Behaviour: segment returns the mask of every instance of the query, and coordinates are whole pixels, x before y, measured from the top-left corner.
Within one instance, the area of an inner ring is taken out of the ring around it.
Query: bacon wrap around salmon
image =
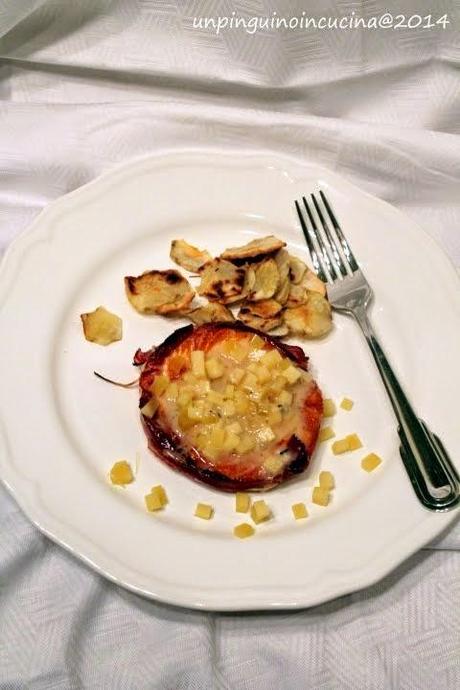
[[[277,429],[276,439],[239,454],[238,447],[211,457],[193,441],[191,432],[182,428],[177,420],[177,406],[158,396],[158,404],[152,416],[140,413],[150,449],[168,465],[194,479],[226,492],[270,489],[303,472],[308,465],[316,444],[323,411],[322,393],[308,371],[308,359],[300,347],[288,345],[240,322],[226,323],[208,323],[198,327],[190,326],[178,329],[156,348],[147,352],[137,351],[133,363],[142,366],[140,378],[140,408],[144,409],[152,397],[156,378],[162,376],[171,382],[181,382],[183,377],[190,369],[191,351],[200,350],[211,356],[229,343],[252,342],[256,336],[263,355],[271,350],[278,351],[285,366],[294,365],[296,375],[301,375],[294,389],[292,410],[288,409]],[[240,414],[239,425],[244,428],[250,418]],[[237,367],[234,362],[229,369]]]

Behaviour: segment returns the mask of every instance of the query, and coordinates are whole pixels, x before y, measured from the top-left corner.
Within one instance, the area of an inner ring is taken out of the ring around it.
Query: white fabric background
[[[192,145],[287,152],[328,166],[397,206],[425,227],[460,267],[459,143],[460,115],[458,65],[458,4],[454,0],[381,2],[231,0],[0,0],[1,119],[0,134],[0,252],[48,203],[116,165],[145,154]],[[149,602],[107,583],[41,535],[22,514],[13,500],[0,488],[0,688],[198,689],[223,688],[238,690],[356,689],[453,690],[460,687],[460,534],[459,523],[436,543],[416,554],[382,582],[369,589],[307,611],[273,614],[202,614]],[[447,30],[265,31],[250,35],[242,29],[216,34],[192,28],[193,15],[229,15],[233,9],[240,15],[318,15],[378,15],[386,11],[450,16]]]

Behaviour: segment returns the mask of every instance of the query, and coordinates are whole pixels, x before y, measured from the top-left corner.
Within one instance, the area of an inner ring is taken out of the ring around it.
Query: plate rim
[[[205,600],[176,596],[170,597],[136,586],[99,565],[79,549],[69,544],[64,537],[59,535],[59,527],[67,528],[60,521],[45,512],[41,514],[40,507],[10,482],[11,478],[1,476],[2,482],[30,521],[44,534],[94,570],[116,584],[143,596],[177,606],[204,610],[225,611],[281,609],[292,609],[310,607],[370,586],[377,582],[439,534],[456,518],[458,511],[454,510],[447,514],[450,519],[443,521],[442,528],[438,526],[407,549],[392,551],[392,557],[385,557],[386,567],[380,568],[377,573],[359,573],[362,577],[356,576],[352,585],[335,588],[333,593],[305,603],[305,599],[295,602],[289,592],[295,588],[287,588],[289,601],[251,603],[247,602],[237,605],[231,602],[211,605]],[[263,151],[250,151],[243,156],[239,153],[212,149],[186,149],[160,152],[154,155],[143,156],[116,166],[82,186],[48,204],[33,221],[6,249],[0,268],[0,304],[3,291],[8,282],[8,267],[12,259],[33,244],[36,228],[74,199],[84,195],[88,189],[142,167],[147,163],[173,166],[179,160],[187,162],[192,156],[193,162],[204,161],[212,167],[217,153],[220,157],[219,164],[224,161],[234,160],[237,164],[250,162],[259,166],[271,161],[278,165],[294,165],[298,168],[311,170],[344,183],[358,193],[403,216],[402,212],[390,204],[361,189],[342,175],[315,163],[306,162],[293,156]],[[425,240],[449,268],[450,275],[456,284],[460,281],[452,261],[438,242],[413,220],[409,218],[408,222],[423,234]],[[4,451],[7,455],[8,437],[5,430],[0,425],[0,442],[3,438]],[[1,462],[2,475],[8,463]]]

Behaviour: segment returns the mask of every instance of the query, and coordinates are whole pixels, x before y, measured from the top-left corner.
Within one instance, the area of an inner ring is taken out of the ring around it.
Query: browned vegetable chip
[[[302,283],[306,289],[312,291],[317,292],[324,296],[326,295],[326,286],[324,282],[319,278],[317,276],[314,272],[308,269],[302,280]]]
[[[248,295],[248,300],[253,301],[265,300],[273,297],[278,288],[280,283],[280,279],[276,261],[269,257],[254,267],[255,275],[255,281]]]
[[[214,322],[227,322],[234,321],[234,317],[231,311],[225,306],[217,302],[208,302],[210,303],[192,310],[187,314],[188,318],[196,325],[199,326],[205,323]]]
[[[200,269],[201,279],[201,283],[198,289],[198,293],[212,301],[218,301],[224,304],[228,304],[242,299],[244,295],[246,269],[235,265],[221,258],[216,258],[206,264]]]
[[[289,255],[289,268],[290,278],[293,284],[300,284],[304,275],[307,270],[307,265],[301,260],[297,256]]]
[[[282,324],[282,317],[281,313],[270,317],[264,317],[254,313],[249,305],[245,305],[240,308],[238,315],[238,319],[247,325],[267,333],[278,327]]]
[[[227,249],[222,253],[221,258],[232,261],[241,262],[257,259],[275,253],[287,244],[272,235],[261,238],[258,238],[249,242],[246,245],[238,247],[234,247]]]
[[[273,299],[268,299],[255,302],[251,303],[247,305],[248,308],[253,314],[262,318],[270,318],[275,316],[279,314],[282,309],[282,305]]]
[[[143,273],[137,277],[128,276],[124,278],[127,297],[132,305],[138,312],[148,314],[166,314],[181,313],[189,305],[193,298],[194,292],[187,280],[176,270],[166,270],[162,271],[154,270]]]
[[[191,272],[196,272],[206,263],[212,259],[211,255],[205,250],[201,250],[189,244],[184,240],[173,240],[171,244],[170,256],[172,260],[180,266]]]
[[[307,302],[297,307],[286,309],[284,313],[284,320],[291,333],[298,335],[304,335],[311,338],[322,337],[331,330],[332,324],[331,308],[327,299],[317,292],[313,291],[307,291]]]

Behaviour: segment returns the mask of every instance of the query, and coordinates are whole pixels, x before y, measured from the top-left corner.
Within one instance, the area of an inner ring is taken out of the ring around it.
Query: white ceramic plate
[[[274,520],[259,527],[256,536],[243,542],[232,537],[232,528],[245,517],[234,512],[234,498],[200,485],[167,468],[148,451],[137,411],[137,391],[114,388],[93,377],[94,369],[120,380],[130,380],[138,375],[131,365],[134,350],[159,343],[183,321],[140,316],[129,305],[124,294],[123,275],[172,266],[168,258],[171,239],[182,237],[213,252],[271,232],[285,239],[293,253],[308,258],[293,207],[293,199],[321,185],[328,194],[377,297],[370,316],[419,413],[441,437],[454,458],[460,444],[459,429],[455,413],[460,382],[459,356],[460,286],[452,266],[432,240],[393,207],[365,194],[332,172],[285,158],[189,153],[142,160],[108,174],[48,206],[31,228],[14,243],[4,260],[0,280],[1,333],[0,346],[0,475],[29,518],[45,533],[113,581],[146,596],[189,607],[226,610],[310,606],[373,583],[444,529],[456,513],[432,514],[418,504],[399,458],[395,421],[370,356],[355,324],[336,314],[334,331],[323,341],[303,343],[324,394],[338,401],[346,394],[356,402],[352,412],[341,411],[332,422],[338,436],[357,431],[365,443],[364,451],[333,458],[329,444],[321,444],[308,474],[264,496],[273,508]],[[79,315],[102,304],[123,317],[124,340],[105,348],[84,341]],[[109,486],[106,474],[115,460],[125,457],[134,464],[137,453],[140,460],[136,482],[124,490]],[[337,484],[331,505],[325,509],[311,504],[311,492],[320,468],[332,470]],[[148,514],[143,507],[143,495],[157,482],[166,486],[171,503],[162,514]],[[383,465],[370,475],[360,469],[360,458],[371,450],[383,457]],[[215,518],[208,523],[192,517],[196,501],[210,502],[215,508]],[[291,504],[306,500],[311,517],[298,523],[292,519]]]

